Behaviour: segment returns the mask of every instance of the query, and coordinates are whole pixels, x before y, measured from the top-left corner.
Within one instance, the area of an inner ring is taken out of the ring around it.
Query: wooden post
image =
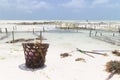
[[[90,28],[89,37],[91,37],[92,32],[92,28],[91,30]]]
[[[12,36],[13,42],[14,44],[14,31],[12,31]]]
[[[102,32],[100,34],[102,37]]]
[[[87,24],[85,24],[84,29],[88,28],[87,27]]]
[[[95,36],[97,36],[97,30],[95,33]]]
[[[7,27],[6,29],[5,27],[6,35],[8,32]]]
[[[43,26],[43,32],[45,32],[45,28]]]
[[[120,28],[118,28],[118,32],[120,35]]]
[[[94,23],[94,30],[96,30],[96,27]]]
[[[0,33],[2,33],[2,29],[0,27]]]
[[[80,27],[75,28],[77,29],[77,33],[78,32],[79,28]]]
[[[116,71],[114,71],[104,80],[110,80],[112,78]]]
[[[42,31],[40,31],[40,43],[42,43]]]
[[[115,33],[113,33],[113,38],[115,35]]]
[[[34,27],[33,29],[33,34],[34,32]]]
[[[70,31],[70,27],[68,27],[68,31]]]

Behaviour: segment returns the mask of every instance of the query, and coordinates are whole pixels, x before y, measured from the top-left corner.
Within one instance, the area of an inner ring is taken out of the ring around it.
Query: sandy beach
[[[40,30],[44,27],[48,31],[43,33],[43,37],[47,39],[42,41],[44,42],[42,43],[47,43],[50,45],[47,52],[45,65],[42,68],[34,69],[27,68],[25,65],[25,60],[24,53],[22,45],[24,42],[20,42],[11,44],[12,43],[5,43],[8,41],[12,40],[12,36],[11,33],[9,33],[10,35],[7,37],[1,40],[0,41],[0,80],[105,80],[108,76],[111,73],[107,73],[105,70],[106,66],[106,62],[113,60],[120,60],[120,58],[112,54],[112,51],[115,50],[120,50],[120,46],[115,45],[102,41],[89,37],[89,31],[85,30],[79,30],[78,32],[74,31],[72,32],[61,30],[59,31],[53,30],[55,27],[55,25],[46,25],[38,26],[40,25],[34,26],[29,26],[23,25],[25,26],[16,26],[15,39],[23,38],[27,39],[31,38],[35,39],[31,42],[36,42],[35,38],[38,37],[32,33],[33,28],[34,28],[39,31]],[[76,48],[78,48],[82,50],[90,51],[94,51],[104,53],[106,53],[108,56],[93,54],[87,53],[93,56],[95,57],[93,58],[77,51],[76,52]],[[59,55],[62,53],[68,53],[72,56],[70,56],[63,58]],[[109,80],[119,80],[120,78],[120,76],[119,75],[115,75]],[[78,58],[82,58],[85,60],[83,61],[76,61],[74,60]],[[6,35],[6,33],[1,33],[0,35],[1,37]],[[22,30],[23,31],[32,31],[30,32],[18,32]],[[36,31],[35,33],[39,35],[39,32]],[[12,29],[13,28],[8,29],[11,31]]]

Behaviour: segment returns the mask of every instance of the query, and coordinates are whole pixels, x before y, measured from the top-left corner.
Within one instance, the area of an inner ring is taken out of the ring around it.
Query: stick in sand
[[[12,31],[12,32],[13,44],[14,42],[14,31]]]
[[[84,53],[84,54],[89,56],[90,57],[94,58],[95,57],[89,54],[86,54],[88,53],[77,48],[76,49],[76,50],[82,53]]]
[[[34,32],[34,27],[33,29],[33,34]]]
[[[92,28],[91,30],[90,28],[89,37],[91,37],[92,32]]]
[[[6,27],[5,29],[6,35],[8,32],[7,28]]]
[[[97,30],[95,33],[95,36],[97,36]]]
[[[40,31],[40,43],[42,43],[42,31]]]
[[[110,61],[106,63],[106,69],[105,70],[110,73],[109,76],[104,80],[110,80],[114,75],[115,74],[120,74],[120,61]]]
[[[107,80],[111,79],[114,75],[115,73],[115,69],[107,78],[106,80]]]
[[[86,51],[81,50],[77,48],[77,50],[81,51],[85,53],[89,53],[96,54],[100,55],[107,56],[107,54],[98,53],[98,52]]]
[[[45,28],[43,26],[43,32],[45,32]]]
[[[2,33],[2,29],[0,27],[0,33]]]

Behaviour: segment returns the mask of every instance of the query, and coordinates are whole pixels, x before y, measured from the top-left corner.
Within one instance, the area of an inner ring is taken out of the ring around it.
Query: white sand
[[[94,54],[90,54],[96,58],[92,58],[86,55],[76,51],[76,48],[79,48],[83,50],[112,50],[119,49],[120,47],[115,45],[113,45],[100,41],[93,39],[88,37],[87,33],[44,33],[44,37],[48,39],[47,40],[43,42],[51,44],[50,45],[46,56],[46,62],[44,67],[43,68],[35,69],[29,69],[25,67],[25,62],[23,49],[21,43],[9,44],[5,43],[6,41],[11,40],[11,36],[10,35],[7,39],[1,40],[0,45],[0,80],[105,80],[109,74],[105,70],[105,63],[111,60],[120,60],[120,58],[115,56],[110,52],[104,52],[108,54],[108,56],[103,56]],[[34,38],[37,37],[31,34],[33,33],[27,33],[25,34],[19,33],[14,34],[16,35],[15,38]],[[73,55],[65,58],[61,58],[60,55],[62,53],[67,52],[69,53],[69,52],[73,51],[73,52],[69,54]],[[75,59],[78,58],[84,58],[86,61],[86,63],[81,61],[76,62]],[[111,80],[119,80],[120,78],[120,76],[118,75],[114,75]]]

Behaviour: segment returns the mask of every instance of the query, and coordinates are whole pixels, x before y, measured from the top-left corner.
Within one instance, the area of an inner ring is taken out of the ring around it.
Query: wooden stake
[[[2,29],[0,27],[0,33],[2,33]]]
[[[43,26],[43,32],[45,32],[45,28]]]
[[[89,56],[90,57],[94,58],[95,57],[91,55],[86,53],[86,52],[81,50],[77,48],[76,49],[76,50],[84,54]]]
[[[113,38],[115,35],[115,33],[113,33]]]
[[[6,35],[8,32],[7,27],[6,29],[5,27]]]
[[[89,53],[96,54],[100,55],[107,56],[107,54],[100,53],[91,51],[84,51],[77,48],[76,49],[76,50],[81,52],[84,53]]]
[[[95,33],[95,36],[97,36],[97,30]]]
[[[67,27],[68,31],[70,31],[69,28],[70,30],[69,26],[68,29]]]
[[[12,31],[12,32],[13,44],[14,42],[14,31]]]
[[[102,37],[102,32],[100,34]]]
[[[34,27],[33,29],[33,34],[34,32]]]
[[[42,43],[42,31],[40,31],[40,43]]]
[[[113,71],[107,78],[106,80],[108,80],[112,78],[115,73],[115,71]]]
[[[119,27],[118,32],[120,35],[120,29]]]
[[[77,31],[78,33],[78,29],[79,29],[77,26]]]
[[[92,29],[90,29],[89,36],[90,37],[91,37]]]

